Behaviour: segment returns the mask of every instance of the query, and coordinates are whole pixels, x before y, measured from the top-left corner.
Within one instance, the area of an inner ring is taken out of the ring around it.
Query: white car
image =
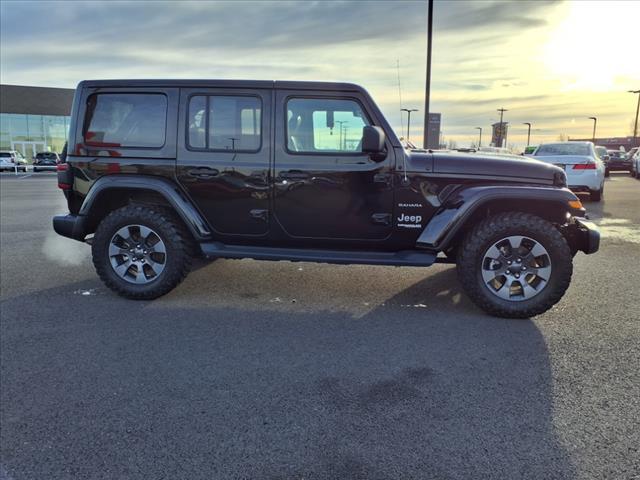
[[[541,144],[533,154],[533,158],[559,166],[565,170],[568,186],[572,191],[589,193],[592,201],[600,201],[604,192],[605,170],[605,165],[596,152],[592,142],[561,142],[555,143]]]
[[[19,151],[15,151],[0,151],[0,171],[10,170],[15,171],[17,166],[17,170],[20,171],[26,172],[26,167],[27,161]]]

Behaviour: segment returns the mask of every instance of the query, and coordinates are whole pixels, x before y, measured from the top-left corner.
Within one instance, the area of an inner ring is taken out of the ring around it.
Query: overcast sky
[[[369,90],[397,131],[406,132],[406,117],[401,125],[397,61],[400,75],[402,106],[421,110],[412,116],[412,138],[417,141],[422,135],[426,47],[426,1],[327,2],[167,2],[0,1],[0,82],[9,84],[73,87],[81,80],[100,78],[224,78],[346,81],[360,84]],[[598,116],[598,136],[631,135],[637,97],[626,91],[640,88],[640,1],[589,1],[561,2],[435,1],[431,110],[443,114],[443,135],[464,147],[477,138],[476,126],[483,127],[486,140],[492,123],[498,120],[497,108],[506,107],[505,121],[510,121],[509,143],[523,145],[526,141],[526,122],[533,122],[532,143],[554,140],[561,134],[590,137],[592,124],[588,116]]]

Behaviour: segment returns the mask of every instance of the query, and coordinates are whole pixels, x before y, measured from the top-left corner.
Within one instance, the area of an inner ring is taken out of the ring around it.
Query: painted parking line
[[[28,178],[32,176],[32,174],[26,174],[28,175],[24,175],[18,178],[21,179]]]

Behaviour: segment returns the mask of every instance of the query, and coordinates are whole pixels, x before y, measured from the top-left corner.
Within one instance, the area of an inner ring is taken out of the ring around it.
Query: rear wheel
[[[596,202],[597,202],[601,201],[604,191],[604,185],[602,185],[600,189],[595,191],[591,190],[590,193],[590,200]]]
[[[611,170],[607,169],[605,171],[605,177],[610,177],[610,171]]]
[[[99,276],[110,289],[125,297],[135,299],[152,299],[164,295],[174,288],[184,279],[190,268],[192,256],[192,242],[190,236],[170,211],[159,207],[150,207],[135,205],[129,205],[112,212],[102,220],[95,233],[92,245],[92,253],[94,265]]]
[[[459,279],[472,301],[491,315],[510,318],[528,318],[545,312],[560,300],[570,283],[572,272],[572,256],[570,248],[562,234],[550,223],[534,215],[518,212],[509,212],[496,215],[483,221],[475,227],[465,239],[459,250],[457,267]]]

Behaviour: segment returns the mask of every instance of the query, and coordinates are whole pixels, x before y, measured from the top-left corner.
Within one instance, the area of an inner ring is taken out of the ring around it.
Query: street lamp
[[[410,121],[411,113],[416,111],[417,113],[418,109],[412,109],[402,108],[401,111],[403,111],[407,112],[408,117],[407,124],[407,139],[406,137],[407,142],[409,142],[410,128]],[[425,128],[428,128],[428,125],[426,125]]]
[[[528,147],[530,143],[531,124],[530,122],[524,122],[523,124],[528,126],[527,146]]]
[[[593,120],[594,121],[593,130],[592,140],[595,146],[596,131],[597,119],[597,117],[588,117],[588,118]]]
[[[342,147],[343,141],[343,124],[348,123],[347,121],[337,121],[334,123],[336,123],[340,124],[339,129],[339,148],[340,150],[343,149],[343,145]]]
[[[640,90],[629,90],[628,93],[638,94],[638,101],[636,111],[635,121],[634,128],[634,142],[635,144],[637,140],[638,124],[638,116],[640,109]]]
[[[474,128],[479,130],[479,138],[478,147],[481,147],[482,133],[482,127],[476,127]]]

